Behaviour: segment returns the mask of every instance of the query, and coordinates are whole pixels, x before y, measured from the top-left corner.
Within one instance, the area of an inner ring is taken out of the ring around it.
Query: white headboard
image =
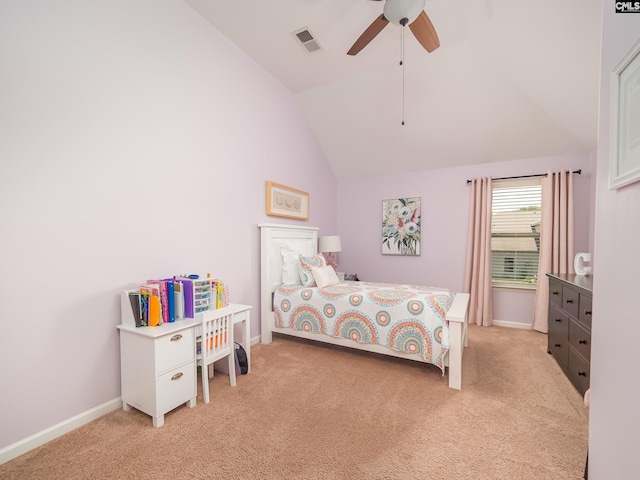
[[[317,253],[317,227],[307,227],[291,225],[271,224],[258,224],[261,231],[261,327],[262,343],[271,343],[271,330],[273,326],[272,295],[275,290],[282,282],[282,270],[283,266],[281,246],[286,243],[290,244],[296,241],[312,240],[314,254]]]

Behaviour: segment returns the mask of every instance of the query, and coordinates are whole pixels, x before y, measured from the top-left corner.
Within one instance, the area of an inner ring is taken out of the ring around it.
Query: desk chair
[[[236,386],[236,376],[234,354],[233,323],[233,314],[221,315],[214,310],[210,311],[206,311],[201,314],[202,319],[200,335],[197,339],[197,365],[201,367],[202,379],[203,396],[205,404],[210,402],[209,387],[209,379],[214,377],[214,367],[213,363],[225,357],[228,357],[229,367],[229,374],[231,386]]]

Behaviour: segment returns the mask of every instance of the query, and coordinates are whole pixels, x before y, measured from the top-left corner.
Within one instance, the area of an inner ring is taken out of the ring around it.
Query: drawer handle
[[[174,341],[180,341],[178,340],[182,339],[182,335],[181,334],[177,334],[175,335],[169,340],[173,342]]]
[[[578,375],[581,376],[585,377],[587,376],[586,372],[580,371],[579,370]]]
[[[181,372],[177,372],[179,373],[174,374],[171,379],[172,381],[180,379],[183,375],[183,373]]]
[[[592,315],[592,311],[588,310],[585,310],[585,315]]]
[[[561,344],[557,343],[556,342],[555,347],[559,347],[557,348],[561,347]]]
[[[573,302],[573,300],[569,299],[567,299],[566,302],[568,304],[572,304]]]
[[[579,342],[579,344],[585,345],[587,344],[587,340],[580,339]]]
[[[552,295],[559,295],[559,291],[554,291],[553,290]]]
[[[563,321],[562,320],[561,318],[555,318],[555,321],[559,323]]]

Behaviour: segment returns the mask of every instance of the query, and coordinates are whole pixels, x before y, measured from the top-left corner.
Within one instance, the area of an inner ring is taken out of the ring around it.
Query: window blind
[[[494,286],[503,286],[529,288],[536,286],[538,269],[540,240],[541,186],[540,178],[527,178],[518,180],[500,181],[493,182],[492,199],[491,242],[492,258],[492,277]]]

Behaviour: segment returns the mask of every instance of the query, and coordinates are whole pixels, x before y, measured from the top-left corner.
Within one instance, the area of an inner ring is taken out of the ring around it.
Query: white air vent
[[[300,43],[306,51],[310,53],[321,49],[321,47],[317,41],[307,27],[303,28],[292,33]]]

